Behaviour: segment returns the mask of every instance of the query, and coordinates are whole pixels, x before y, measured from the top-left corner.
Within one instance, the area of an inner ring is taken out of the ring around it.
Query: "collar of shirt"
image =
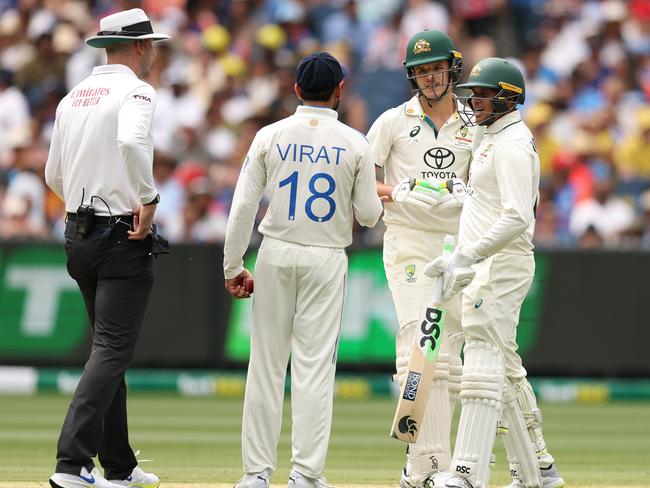
[[[423,119],[426,115],[420,103],[419,98],[416,94],[409,100],[406,103],[405,111],[406,115],[415,116],[419,117]],[[458,111],[459,107],[457,99],[454,96],[454,101],[456,109],[452,114],[445,122],[450,124],[455,122],[459,120]]]
[[[485,135],[491,135],[496,134],[500,132],[509,126],[517,123],[521,121],[521,115],[518,109],[512,112],[505,115],[486,128]]]
[[[137,77],[135,73],[128,67],[124,65],[118,64],[113,64],[109,65],[105,65],[93,67],[92,75],[109,74],[120,73],[130,75],[134,77]]]
[[[296,115],[302,116],[317,117],[322,117],[327,118],[338,119],[338,113],[334,110],[328,108],[304,105],[299,105],[296,110]]]

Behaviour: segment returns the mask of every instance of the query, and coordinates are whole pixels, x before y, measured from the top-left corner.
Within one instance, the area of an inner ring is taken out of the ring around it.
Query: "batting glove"
[[[462,207],[465,197],[467,194],[467,189],[463,180],[459,178],[454,178],[449,180],[443,181],[431,178],[423,180],[421,184],[425,184],[443,188],[437,195],[437,204],[442,208],[453,208]]]
[[[424,274],[430,277],[438,277],[442,276],[443,282],[443,299],[447,300],[469,285],[477,272],[472,267],[472,265],[482,261],[484,259],[476,256],[467,249],[459,247],[449,256],[440,256],[427,265],[424,270]]]
[[[391,193],[391,197],[394,202],[400,203],[404,203],[417,206],[426,210],[437,205],[438,201],[435,189],[433,189],[418,185],[415,183],[415,179],[411,178],[404,178],[396,185],[394,187]]]

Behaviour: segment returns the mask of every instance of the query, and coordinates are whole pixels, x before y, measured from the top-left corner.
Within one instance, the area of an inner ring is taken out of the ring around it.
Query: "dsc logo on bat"
[[[436,307],[428,307],[425,314],[425,319],[421,322],[420,331],[422,335],[419,342],[420,347],[428,351],[436,351],[438,344],[438,340],[441,334],[441,327],[444,316],[444,311]],[[426,346],[428,342],[430,346]]]

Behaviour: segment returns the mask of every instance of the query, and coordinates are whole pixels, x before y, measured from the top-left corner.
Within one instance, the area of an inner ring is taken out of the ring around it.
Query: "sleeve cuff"
[[[468,257],[474,261],[474,264],[478,264],[488,258],[484,254],[484,252],[480,252],[477,248],[479,246],[475,245],[470,247],[462,249],[463,253]]]
[[[244,271],[244,266],[242,265],[237,267],[233,269],[224,269],[224,275],[225,279],[232,279],[236,277]]]
[[[146,196],[142,197],[139,198],[142,205],[149,205],[154,203],[153,201],[157,199],[159,199],[159,195],[157,191],[154,189],[152,193],[147,194]]]

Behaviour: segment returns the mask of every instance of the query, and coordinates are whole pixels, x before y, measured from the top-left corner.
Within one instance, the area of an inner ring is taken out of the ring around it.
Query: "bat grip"
[[[445,189],[449,189],[447,187],[448,181],[451,182],[452,180],[445,181],[441,181],[438,185],[425,180],[419,180],[414,178],[410,178],[410,189],[412,190],[416,185],[432,190],[436,192],[440,192]]]
[[[433,302],[437,304],[440,304],[442,300],[443,277],[442,275],[441,275],[437,277],[434,285]]]
[[[453,235],[447,234],[444,239],[443,243],[442,256],[445,257],[449,257],[453,252],[455,244],[455,239]],[[443,275],[439,275],[436,279],[434,286],[434,291],[433,298],[435,303],[440,303],[442,299]]]
[[[417,182],[416,178],[410,177],[409,180],[409,184],[410,190],[413,190],[415,187],[417,183]]]

